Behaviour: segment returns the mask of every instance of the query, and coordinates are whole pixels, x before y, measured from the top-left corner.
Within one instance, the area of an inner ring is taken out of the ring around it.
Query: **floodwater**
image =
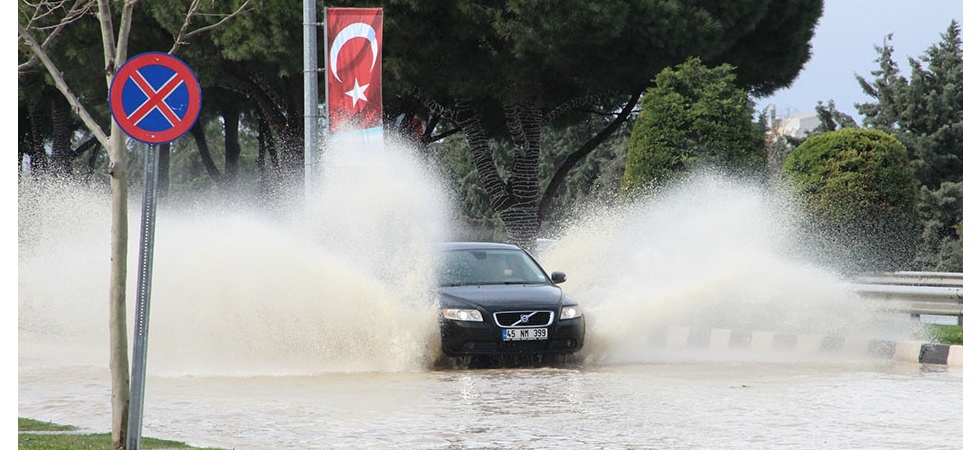
[[[464,370],[430,370],[388,373],[328,373],[315,375],[227,377],[209,376],[151,376],[147,379],[143,436],[174,439],[194,445],[241,449],[292,449],[367,448],[416,449],[525,448],[774,449],[954,449],[963,448],[963,373],[955,368],[888,362],[761,363],[716,361],[704,362]],[[104,433],[111,428],[107,369],[88,366],[39,367],[21,357],[19,415],[79,426]]]
[[[439,358],[434,302],[430,293],[431,242],[453,238],[456,213],[440,178],[394,147],[352,158],[327,158],[316,198],[294,210],[287,200],[257,209],[245,193],[238,201],[175,197],[158,205],[148,339],[143,435],[235,449],[394,448],[963,448],[963,370],[876,359],[866,355],[693,351],[662,348],[649,339],[672,326],[899,340],[922,338],[918,324],[882,311],[882,305],[856,298],[833,268],[819,266],[798,234],[792,206],[751,185],[714,174],[701,174],[633,205],[585,207],[577,219],[545,231],[558,240],[539,255],[545,269],[567,271],[566,291],[581,302],[587,317],[587,344],[576,361],[561,365],[495,368],[447,368]],[[104,190],[63,183],[23,180],[18,194],[18,415],[103,432],[111,428],[108,344],[109,199]],[[130,325],[135,297],[139,200],[130,203]]]

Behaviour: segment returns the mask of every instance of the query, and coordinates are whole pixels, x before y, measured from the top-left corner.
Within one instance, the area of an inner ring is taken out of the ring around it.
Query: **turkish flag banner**
[[[383,12],[381,8],[326,8],[326,67],[329,132],[353,131],[382,127],[381,54]]]

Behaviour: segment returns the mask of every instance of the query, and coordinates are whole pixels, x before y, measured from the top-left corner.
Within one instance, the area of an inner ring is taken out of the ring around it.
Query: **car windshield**
[[[439,286],[487,285],[485,284],[544,284],[550,282],[547,274],[535,263],[531,257],[521,250],[498,249],[474,250],[451,250],[444,252],[438,275]]]

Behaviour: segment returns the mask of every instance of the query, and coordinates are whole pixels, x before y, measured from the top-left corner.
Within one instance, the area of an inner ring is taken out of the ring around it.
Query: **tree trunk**
[[[511,177],[508,183],[511,194],[514,199],[514,204],[500,213],[504,222],[509,241],[530,251],[535,252],[534,244],[540,225],[538,210],[540,199],[540,153],[542,114],[540,109],[531,107],[522,102],[505,107],[508,129],[515,144],[516,148]]]
[[[253,71],[239,63],[223,61],[222,66],[225,73],[236,81],[238,86],[250,100],[256,102],[263,119],[268,127],[270,140],[268,141],[274,149],[273,172],[282,181],[287,183],[302,179],[304,172],[304,159],[303,104],[304,92],[301,74],[285,79],[287,94],[280,98],[272,96],[263,86],[262,75]]]
[[[480,116],[471,103],[465,100],[457,100],[458,122],[466,137],[472,160],[482,183],[490,199],[491,205],[502,219],[509,242],[533,252],[540,221],[538,214],[538,204],[540,200],[539,164],[542,115],[540,110],[529,107],[525,104],[515,104],[508,107],[507,112],[508,129],[516,147],[514,160],[509,180],[505,183],[494,163],[485,128],[480,120]]]
[[[44,172],[48,169],[48,158],[43,147],[43,132],[41,129],[41,121],[39,117],[42,112],[36,107],[32,107],[29,112],[31,125],[31,147],[29,151],[31,173],[36,174]]]
[[[111,253],[109,311],[110,368],[112,407],[112,445],[114,450],[124,450],[127,442],[130,390],[126,305],[128,237],[127,173],[128,157],[125,144],[126,135],[115,121],[111,121],[109,138],[104,140],[110,157],[109,170],[112,199],[112,221],[110,249]],[[119,64],[126,60],[128,53],[128,39],[134,3],[128,2],[122,5],[117,41],[113,34],[115,30],[112,23],[110,0],[98,0],[98,14],[102,36],[107,88],[111,88],[112,80]],[[96,125],[90,127],[95,135],[102,134],[102,129]],[[90,117],[86,122],[93,122]]]
[[[112,196],[111,259],[109,320],[110,332],[110,367],[112,395],[112,440],[114,449],[121,450],[125,448],[129,412],[130,390],[126,304],[127,256],[128,249],[127,186],[127,156],[124,133],[113,120],[111,131],[109,150],[110,160],[109,171]]]
[[[93,176],[95,172],[95,168],[98,157],[103,148],[100,142],[96,139],[90,150],[89,156],[87,160],[87,171],[86,175],[89,179]]]
[[[458,114],[458,122],[465,135],[472,160],[494,210],[499,212],[511,206],[513,202],[493,160],[486,131],[473,105],[468,100],[457,100]]]
[[[41,47],[19,23],[19,35],[44,65],[59,91],[64,95],[83,122],[107,149],[110,157],[109,171],[112,194],[110,250],[109,334],[110,346],[109,350],[112,405],[112,448],[118,450],[125,448],[129,408],[129,379],[128,342],[126,334],[126,275],[128,228],[127,217],[127,157],[125,145],[125,135],[115,121],[111,121],[111,133],[107,136],[99,125],[84,107],[68,86],[61,71],[57,68]],[[115,39],[110,0],[98,0],[98,17],[100,24],[104,55],[106,84],[109,89],[119,61],[126,60],[128,36],[135,2],[125,2],[122,6],[118,47]]]
[[[69,103],[62,97],[52,99],[51,104],[52,126],[52,159],[56,171],[60,174],[70,175],[71,168],[73,152],[71,146],[71,137],[72,131],[69,126]]]
[[[217,183],[221,180],[221,175],[211,155],[207,142],[206,136],[202,125],[200,121],[197,121],[189,130],[195,141],[204,167],[213,181]]]
[[[224,122],[225,165],[225,181],[230,184],[234,184],[238,178],[238,173],[241,150],[239,139],[239,121],[241,110],[238,104],[223,103],[221,107],[221,112]]]
[[[267,193],[271,193],[272,189],[271,185],[274,180],[273,174],[277,172],[279,167],[278,155],[272,142],[272,133],[264,114],[260,112],[257,114],[258,130],[258,151],[257,164],[260,176],[261,185]]]

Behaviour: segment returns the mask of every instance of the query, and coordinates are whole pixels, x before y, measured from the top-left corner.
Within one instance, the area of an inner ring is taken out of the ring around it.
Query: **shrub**
[[[782,178],[799,198],[809,216],[811,236],[827,256],[838,262],[841,269],[853,271],[884,271],[908,268],[914,255],[918,221],[915,209],[915,181],[906,148],[894,137],[882,131],[850,128],[812,136],[790,153],[783,167]]]

